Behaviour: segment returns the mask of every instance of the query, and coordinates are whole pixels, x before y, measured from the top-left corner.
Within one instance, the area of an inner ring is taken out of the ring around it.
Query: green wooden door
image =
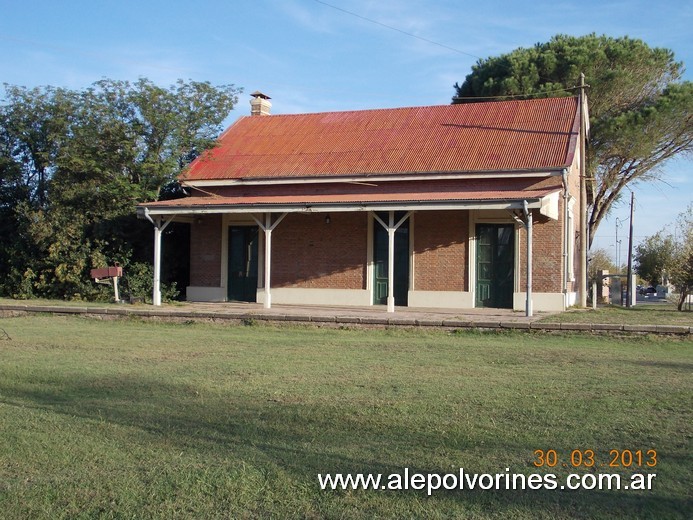
[[[228,300],[233,301],[242,301],[255,302],[258,282],[258,226],[233,226],[229,228],[228,253]]]
[[[394,290],[395,306],[407,306],[408,302],[409,274],[409,218],[395,231],[394,256]],[[373,249],[374,265],[373,304],[387,304],[388,288],[388,234],[386,229],[376,221],[374,225],[374,244]],[[389,219],[388,213],[377,213],[380,218],[387,223]],[[395,212],[395,223],[404,216],[405,212]]]
[[[513,304],[514,280],[514,226],[510,224],[477,224],[476,228],[477,246],[476,273],[476,307],[512,308]]]

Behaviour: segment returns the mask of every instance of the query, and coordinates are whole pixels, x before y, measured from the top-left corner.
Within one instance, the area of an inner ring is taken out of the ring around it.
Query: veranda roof
[[[336,211],[377,210],[394,208],[429,209],[502,207],[500,208],[522,207],[522,201],[526,200],[534,203],[533,207],[543,208],[549,204],[547,199],[561,190],[560,176],[547,179],[526,178],[506,179],[442,180],[425,182],[409,181],[374,183],[322,183],[279,185],[245,185],[217,188],[212,192],[207,190],[191,197],[145,204],[150,214],[183,214],[278,211]]]

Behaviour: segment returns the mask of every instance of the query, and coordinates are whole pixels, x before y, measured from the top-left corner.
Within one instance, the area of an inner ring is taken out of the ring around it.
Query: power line
[[[417,35],[392,26],[336,6],[320,0],[313,0],[316,2],[349,15],[386,28],[416,39],[438,46],[457,53],[479,59],[482,59],[480,57],[475,55],[441,43],[422,37]]]
[[[400,33],[419,40],[454,52],[481,60],[481,57],[461,50],[456,48],[403,30],[398,28],[334,5],[321,0],[314,0],[315,2],[341,12],[368,22]],[[465,97],[455,96],[454,99],[463,100],[469,99],[472,100],[488,99],[515,98],[541,96],[554,93],[565,92],[577,89],[578,87],[567,88],[529,94],[506,95]],[[547,78],[541,78],[548,80]]]

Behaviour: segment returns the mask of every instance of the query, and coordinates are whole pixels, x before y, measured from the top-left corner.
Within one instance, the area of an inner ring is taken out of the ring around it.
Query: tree
[[[693,203],[686,211],[678,216],[675,235],[667,233],[663,230],[647,238],[637,246],[635,254],[636,270],[640,276],[648,280],[652,285],[656,285],[665,277],[678,290],[678,308],[680,312],[693,286]]]
[[[0,254],[0,293],[23,297],[96,298],[105,296],[103,288],[94,286],[89,277],[89,269],[118,261],[131,273],[146,273],[145,265],[149,263],[151,227],[135,219],[135,204],[158,199],[187,164],[202,151],[212,146],[224,120],[237,101],[239,90],[232,85],[213,86],[206,82],[180,81],[168,88],[162,88],[145,79],[134,82],[103,80],[82,91],[40,87],[34,89],[5,85],[5,102],[0,107],[0,213],[4,244]]]
[[[602,270],[606,270],[615,275],[619,270],[612,261],[607,251],[600,248],[590,252],[590,256],[588,266],[588,279],[590,284],[594,282],[601,282],[598,278],[598,272]]]
[[[25,286],[24,273],[30,271],[31,260],[40,254],[30,238],[24,221],[20,218],[20,214],[29,213],[45,206],[48,200],[48,188],[61,147],[69,135],[68,126],[69,115],[74,109],[74,93],[67,90],[50,87],[41,87],[30,89],[5,84],[5,103],[0,108],[0,232],[3,238],[3,246],[0,250],[0,293],[13,293],[2,289],[9,287]]]
[[[0,107],[0,171],[1,187],[5,196],[10,191],[33,205],[41,205],[46,202],[48,182],[54,170],[60,148],[69,135],[68,127],[70,114],[74,112],[74,93],[65,89],[49,87],[39,87],[31,89],[4,84],[6,101],[4,106]]]
[[[478,61],[461,85],[455,84],[456,94],[453,103],[482,101],[495,96],[509,96],[525,98],[574,95],[581,71],[590,87],[588,95],[591,128],[587,150],[586,174],[588,178],[588,236],[590,247],[600,223],[620,197],[624,188],[635,183],[660,179],[660,167],[670,158],[693,151],[693,83],[680,80],[684,64],[675,61],[673,51],[652,47],[639,40],[626,37],[615,38],[593,34],[581,37],[558,35],[546,43],[539,43],[530,48],[520,48],[508,54]]]
[[[667,271],[671,266],[676,253],[676,243],[673,236],[666,234],[663,230],[642,241],[635,249],[634,255],[635,269],[637,274],[651,285],[656,286],[663,283],[663,278],[667,277]]]
[[[69,183],[89,181],[104,184],[125,184],[136,189],[135,198],[156,200],[165,186],[175,179],[185,166],[204,150],[212,146],[221,129],[220,125],[237,101],[238,89],[232,86],[213,87],[208,83],[179,81],[168,89],[162,88],[145,79],[141,79],[133,84],[125,81],[103,80],[81,93],[72,128],[73,135],[57,161],[57,169],[54,180]]]
[[[677,245],[674,257],[671,265],[669,271],[670,282],[675,286],[679,293],[678,310],[681,311],[685,303],[693,288],[693,203],[685,212],[678,216]]]

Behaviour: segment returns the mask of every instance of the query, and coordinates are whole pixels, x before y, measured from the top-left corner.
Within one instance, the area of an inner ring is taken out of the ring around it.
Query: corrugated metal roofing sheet
[[[417,173],[560,168],[571,164],[576,138],[577,97],[419,107],[290,115],[242,117],[221,136],[218,146],[198,158],[180,179],[187,180],[243,179]]]
[[[277,185],[246,185],[218,188],[201,196],[193,196],[181,199],[148,203],[142,205],[153,208],[191,208],[212,206],[277,205],[363,204],[383,202],[479,201],[537,199],[561,189],[561,177],[551,177],[547,179],[518,178],[514,179],[488,179],[429,181],[425,182],[413,181],[386,182],[375,184],[336,183]]]

